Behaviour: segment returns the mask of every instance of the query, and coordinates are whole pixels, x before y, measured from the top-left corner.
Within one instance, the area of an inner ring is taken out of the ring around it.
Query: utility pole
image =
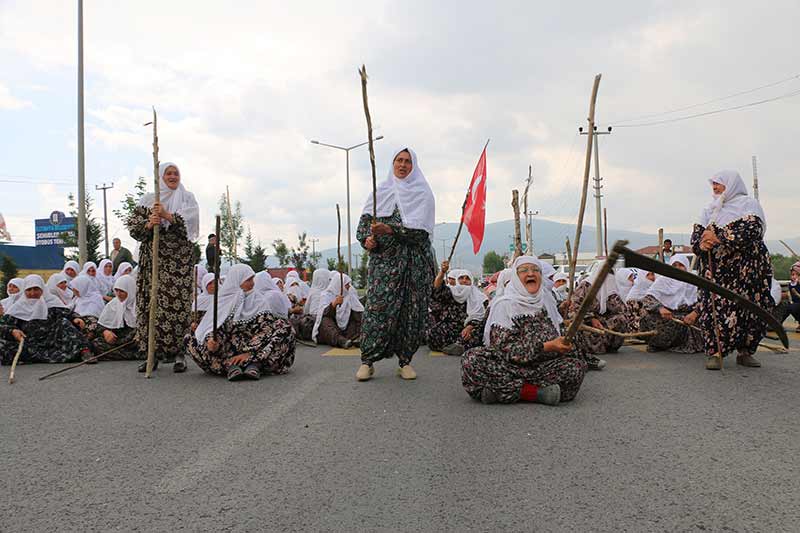
[[[439,240],[442,242],[443,257],[442,255],[443,260],[447,257],[446,246],[445,248],[446,242],[450,239],[438,238],[436,239]]]
[[[104,223],[105,249],[105,257],[108,258],[109,256],[108,226],[107,207],[106,190],[114,187],[113,181],[108,187],[104,182],[102,186],[96,186],[96,190],[102,190],[103,192]]]
[[[593,132],[595,173],[594,182],[594,194],[596,210],[596,256],[600,257],[604,255],[603,248],[603,233],[601,193],[602,188],[599,165],[599,144],[598,135],[604,135],[611,134],[612,130],[610,125],[606,132],[597,131],[596,125]],[[580,127],[578,132],[582,135],[587,135],[589,132]]]
[[[758,202],[759,198],[759,188],[758,179],[757,162],[757,158],[754,154],[752,157],[753,181],[753,193],[754,197]]]
[[[319,239],[315,239],[313,237],[310,241],[312,245],[312,254],[311,256],[314,261],[316,261],[315,243],[319,241]]]
[[[83,58],[83,0],[78,0],[78,103],[78,129],[77,133],[78,153],[78,235],[79,261],[82,265],[88,260],[87,251],[86,195],[85,184],[84,137],[84,100],[83,73],[84,69]]]
[[[526,221],[526,226],[527,248],[526,255],[534,255],[533,249],[532,226],[533,216],[540,214],[539,210],[535,211],[528,211],[525,213]]]
[[[532,165],[529,165],[529,173],[523,195],[523,212],[526,218],[525,232],[527,247],[527,253],[532,254],[533,245],[532,242],[532,222],[530,219],[528,207],[528,195],[529,189],[532,184]]]

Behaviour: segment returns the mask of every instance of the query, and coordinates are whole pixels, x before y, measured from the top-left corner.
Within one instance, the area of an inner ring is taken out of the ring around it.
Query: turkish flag
[[[486,161],[486,146],[480,157],[471,181],[462,216],[462,221],[466,226],[472,238],[474,254],[477,254],[481,246],[484,235],[485,223],[486,193],[487,166]]]

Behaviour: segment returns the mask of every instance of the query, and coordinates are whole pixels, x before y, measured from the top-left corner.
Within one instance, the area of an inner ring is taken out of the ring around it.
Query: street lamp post
[[[344,147],[320,142],[316,140],[309,141],[313,144],[341,150],[346,153],[346,180],[347,208],[347,226],[348,270],[348,275],[352,275],[352,254],[351,235],[350,196],[349,156],[349,152],[354,149],[369,144],[365,142],[348,147]],[[372,141],[377,141],[383,139],[383,136],[378,136]]]

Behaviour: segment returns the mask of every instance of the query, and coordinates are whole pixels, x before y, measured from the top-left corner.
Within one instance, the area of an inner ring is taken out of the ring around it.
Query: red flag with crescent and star
[[[485,146],[476,167],[471,181],[462,216],[462,221],[466,226],[471,236],[473,243],[473,251],[477,255],[483,241],[485,226],[486,190],[487,171],[486,154],[486,148]]]

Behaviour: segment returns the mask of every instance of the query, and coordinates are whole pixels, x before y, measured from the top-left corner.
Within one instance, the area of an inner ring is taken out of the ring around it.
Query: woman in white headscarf
[[[21,295],[0,319],[0,359],[3,364],[10,364],[17,350],[19,341],[24,337],[25,343],[19,360],[23,363],[59,363],[72,362],[91,355],[88,340],[56,309],[63,308],[63,302],[45,290],[47,286],[39,275],[30,275],[25,277]]]
[[[270,313],[279,318],[289,319],[289,311],[291,307],[291,303],[287,296],[280,290],[272,277],[266,272],[263,271],[256,274],[255,279],[255,289],[263,294],[267,301]],[[308,336],[310,337],[310,327]]]
[[[665,276],[659,276],[646,293],[642,301],[642,313],[639,323],[639,331],[657,331],[656,335],[646,338],[648,352],[667,351],[679,353],[697,353],[703,351],[703,343],[702,334],[691,328],[697,320],[699,313],[699,306],[696,301],[694,286]],[[690,262],[685,254],[677,254],[670,257],[669,264],[682,270],[690,271]],[[676,323],[673,319],[680,320],[684,325]]]
[[[635,283],[635,281],[638,275],[638,270],[633,268],[618,268],[615,273],[615,277],[620,297],[626,302],[627,296],[632,289]]]
[[[553,275],[553,293],[557,303],[560,304],[568,300],[568,284],[569,276],[563,272],[558,272]]]
[[[691,241],[694,253],[698,256],[697,272],[714,282],[739,294],[768,311],[772,309],[773,301],[770,293],[773,270],[764,238],[766,227],[766,218],[758,201],[748,196],[747,188],[737,171],[720,171],[709,179],[712,191],[712,201],[702,212],[698,223],[694,225]],[[762,366],[753,356],[766,332],[766,324],[754,314],[726,299],[712,296],[709,291],[701,290],[698,295],[700,310],[698,325],[705,333],[706,369],[717,370],[721,368],[721,358],[732,352],[737,352],[737,364],[749,367]]]
[[[113,262],[109,259],[102,259],[98,266],[96,277],[102,295],[107,302],[113,299],[111,295],[113,291],[113,286],[115,281],[113,273]]]
[[[562,337],[563,322],[551,292],[545,288],[542,276],[543,265],[536,257],[522,256],[516,259],[511,268],[514,273],[503,294],[492,301],[484,333],[484,346],[467,350],[462,359],[462,385],[472,398],[487,403],[510,403],[525,401],[554,405],[575,399],[588,367],[575,348]]]
[[[637,275],[632,287],[625,298],[625,302],[627,309],[629,328],[632,332],[640,330],[640,320],[644,312],[642,306],[642,302],[647,292],[656,279],[655,273],[638,270]]]
[[[92,260],[85,263],[78,277],[87,277],[90,282],[88,288],[89,291],[98,293],[102,297],[104,293],[97,276],[97,266]]]
[[[608,329],[622,333],[629,332],[627,308],[619,293],[614,273],[610,272],[606,277],[600,289],[585,318],[586,324],[599,329]],[[577,336],[577,341],[588,354],[603,354],[617,351],[622,346],[624,339],[615,335],[593,333],[581,330]],[[569,314],[570,318],[577,312],[600,272],[599,267],[588,277],[578,283],[571,298],[572,306]],[[606,365],[604,360],[596,358],[589,358],[589,370],[599,369]]]
[[[312,339],[319,344],[325,344],[336,347],[347,348],[359,345],[364,307],[359,300],[358,296],[349,276],[335,272],[331,274],[327,289],[322,292],[312,333]]]
[[[304,340],[312,340],[313,333],[320,305],[320,299],[327,287],[331,277],[331,272],[325,268],[320,268],[313,271],[311,286],[306,296],[301,314],[293,315],[295,317],[292,322],[298,337]]]
[[[135,288],[135,280],[130,276],[121,276],[113,285],[114,298],[106,305],[97,321],[90,328],[92,336],[92,347],[96,355],[118,348],[104,357],[105,360],[134,360],[146,358],[146,353],[140,352],[138,345],[135,341],[136,327]]]
[[[153,249],[153,227],[160,226],[158,258],[159,291],[156,305],[155,334],[157,358],[165,362],[175,361],[174,371],[179,372],[186,370],[184,356],[183,337],[190,332],[192,304],[194,294],[193,267],[193,242],[198,238],[199,226],[199,208],[193,194],[185,189],[179,169],[174,163],[166,162],[159,165],[160,187],[160,202],[156,203],[154,194],[148,193],[141,200],[126,223],[131,236],[139,242],[139,270],[136,279],[137,338],[140,351],[147,352]],[[146,363],[139,366],[139,372],[145,372]]]
[[[61,272],[68,276],[69,280],[70,281],[76,277],[77,277],[81,270],[79,263],[73,260],[68,260],[65,264]]]
[[[92,280],[87,276],[81,275],[72,280],[69,285],[73,295],[71,306],[74,314],[86,321],[87,318],[97,319],[102,312],[105,304],[101,297],[93,287]],[[78,326],[83,328],[83,324]]]
[[[225,283],[220,286],[218,296],[218,326],[216,340],[213,335],[213,312],[207,312],[192,335],[187,337],[187,347],[192,358],[204,372],[217,375],[227,375],[228,380],[237,381],[245,379],[258,380],[262,374],[286,374],[294,361],[295,349],[295,336],[290,323],[286,319],[278,318],[270,312],[269,303],[262,292],[255,289],[255,273],[249,265],[235,264],[228,270]]]
[[[377,219],[373,220],[373,195],[369,195],[364,207],[357,230],[357,238],[369,254],[369,260],[366,307],[361,344],[361,365],[356,375],[356,380],[365,381],[374,375],[374,363],[385,358],[398,357],[400,377],[407,380],[416,379],[416,373],[409,363],[424,338],[427,321],[430,289],[435,273],[434,255],[431,246],[435,215],[435,199],[413,150],[404,148],[394,153],[387,178],[377,186]]]
[[[429,319],[427,335],[427,343],[430,350],[443,352],[448,355],[461,356],[465,350],[482,344],[483,330],[488,302],[488,297],[474,285],[472,276],[467,270],[459,269],[451,270],[448,275],[455,276],[457,284],[453,286],[443,282],[450,266],[448,261],[443,261],[439,272],[434,281],[430,301]]]
[[[4,314],[22,295],[22,292],[24,284],[24,280],[21,278],[13,278],[6,284],[6,292],[8,296],[0,301],[0,315]]]
[[[133,267],[130,263],[126,262],[122,262],[118,267],[117,271],[114,275],[113,281],[116,282],[121,276],[126,275],[132,275],[133,271]],[[131,276],[134,280],[135,283],[135,276]]]

